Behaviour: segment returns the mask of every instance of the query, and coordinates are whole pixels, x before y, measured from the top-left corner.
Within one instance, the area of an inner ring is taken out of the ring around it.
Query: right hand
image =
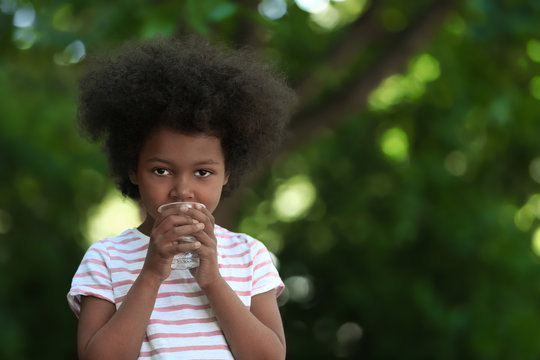
[[[174,256],[179,253],[197,250],[201,245],[199,241],[190,243],[177,241],[180,237],[198,232],[204,229],[204,224],[187,216],[178,209],[172,208],[165,211],[156,218],[150,236],[149,246],[144,265],[141,271],[147,274],[155,276],[161,281],[167,279],[171,271],[171,264]]]

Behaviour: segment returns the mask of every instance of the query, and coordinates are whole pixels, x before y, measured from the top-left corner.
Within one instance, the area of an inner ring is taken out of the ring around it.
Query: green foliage
[[[2,182],[0,193],[0,246],[1,300],[0,353],[2,358],[41,358],[43,350],[55,345],[50,358],[74,358],[75,330],[76,322],[74,316],[65,312],[66,292],[83,253],[84,242],[80,232],[89,206],[99,201],[111,182],[103,178],[104,164],[94,149],[79,138],[73,125],[74,100],[62,85],[62,72],[56,73],[52,63],[48,65],[52,74],[42,69],[38,71],[32,68],[33,63],[20,62],[16,65],[4,63],[0,70],[1,86],[0,111],[2,118],[0,129],[0,171]],[[76,81],[70,76],[69,82]]]
[[[540,262],[531,242],[540,214],[532,196],[538,191],[540,147],[538,143],[539,74],[540,6],[535,0],[453,2],[443,18],[421,33],[431,36],[425,46],[410,53],[400,47],[407,39],[422,40],[413,30],[442,4],[436,1],[331,2],[332,7],[322,20],[288,1],[286,14],[273,21],[259,14],[254,4],[221,0],[171,2],[122,1],[32,2],[36,18],[29,28],[14,27],[15,8],[23,2],[2,0],[0,16],[0,179],[0,358],[75,358],[76,320],[65,299],[72,276],[85,250],[84,227],[89,209],[100,202],[112,185],[103,156],[79,136],[74,125],[77,75],[84,65],[76,40],[83,44],[85,53],[101,51],[128,39],[195,31],[223,41],[259,47],[268,60],[277,63],[298,89],[301,101],[295,121],[311,122],[321,110],[329,115],[314,139],[305,132],[292,132],[295,147],[285,153],[247,190],[232,227],[260,238],[278,256],[281,274],[289,287],[280,300],[287,337],[289,359],[507,359],[537,359],[540,355],[540,282]],[[360,99],[349,94],[364,89],[358,83],[371,88]],[[373,84],[373,74],[383,74]],[[390,65],[401,60],[403,66]]]
[[[281,274],[286,279],[307,278],[311,284],[308,292],[295,282],[283,308],[290,358],[456,359],[537,358],[540,350],[537,338],[540,288],[537,280],[540,275],[538,256],[531,251],[531,231],[518,231],[514,223],[515,213],[539,187],[529,174],[529,165],[538,155],[538,100],[531,96],[528,82],[540,68],[526,53],[528,40],[539,35],[534,26],[538,10],[525,14],[525,7],[510,6],[471,7],[452,13],[426,51],[439,63],[440,76],[425,84],[421,96],[402,98],[394,105],[371,109],[349,119],[344,126],[326,133],[296,153],[286,156],[274,169],[270,178],[258,185],[245,207],[243,224],[260,224],[277,216],[273,208],[258,213],[262,199],[272,197],[281,182],[299,173],[308,175],[318,192],[316,203],[304,219],[293,222],[265,222],[282,240],[276,248],[281,264]],[[384,136],[396,129],[407,136],[408,146],[398,147],[398,157],[384,151]],[[475,18],[487,9],[491,19],[476,22]],[[351,327],[350,323],[357,323],[361,331]],[[305,296],[292,296],[300,290]]]

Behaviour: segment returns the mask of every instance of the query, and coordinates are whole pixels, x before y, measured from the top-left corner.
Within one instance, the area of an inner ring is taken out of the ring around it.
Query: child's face
[[[133,183],[138,185],[142,203],[148,215],[154,219],[158,216],[157,208],[163,204],[178,201],[186,201],[203,203],[212,213],[216,208],[219,202],[223,186],[227,183],[228,175],[225,170],[225,161],[220,139],[216,137],[202,134],[188,135],[166,127],[161,127],[148,136],[140,152],[137,169],[130,173],[130,179]]]

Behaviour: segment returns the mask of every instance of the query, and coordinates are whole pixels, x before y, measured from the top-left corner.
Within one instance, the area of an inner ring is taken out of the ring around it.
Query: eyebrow
[[[197,166],[204,165],[220,165],[221,163],[212,159],[205,159],[207,160],[202,160],[197,162],[195,165],[199,165]],[[153,157],[148,159],[147,160],[147,161],[152,162],[160,162],[172,165],[173,164],[171,161],[158,157]]]
[[[157,157],[154,157],[146,159],[147,162],[160,162],[169,164],[173,164],[171,162],[165,159]]]

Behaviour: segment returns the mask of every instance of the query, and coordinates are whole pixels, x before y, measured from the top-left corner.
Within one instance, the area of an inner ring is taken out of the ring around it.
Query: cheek
[[[146,207],[156,207],[160,205],[166,201],[169,190],[165,184],[158,182],[154,182],[146,180],[141,180],[139,184],[139,189],[141,200]]]
[[[212,214],[217,207],[220,201],[221,197],[221,193],[222,187],[217,187],[217,186],[207,195],[211,195],[205,197],[204,201],[203,201],[209,210]]]

